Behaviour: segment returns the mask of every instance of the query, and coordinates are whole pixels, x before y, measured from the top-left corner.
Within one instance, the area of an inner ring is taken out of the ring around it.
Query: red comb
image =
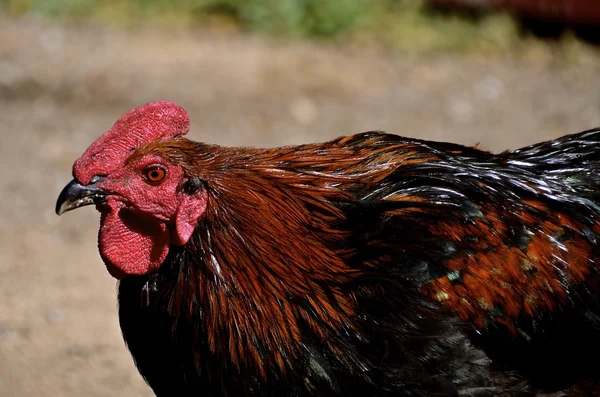
[[[123,116],[106,132],[95,141],[74,164],[73,171],[74,177],[82,184],[88,184],[93,176],[105,174],[122,165],[129,154],[142,144],[154,140],[176,137],[187,134],[189,130],[189,118],[187,112],[177,104],[167,101],[158,101],[148,103],[142,106],[132,109]]]

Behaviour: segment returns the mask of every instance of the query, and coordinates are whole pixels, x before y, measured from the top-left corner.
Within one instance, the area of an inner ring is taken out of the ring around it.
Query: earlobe
[[[193,195],[199,192],[204,189],[204,185],[202,179],[197,177],[192,177],[187,180],[183,185],[183,190],[185,193],[189,195]]]
[[[199,219],[205,211],[207,202],[206,196],[206,192],[202,190],[193,195],[182,194],[178,210],[177,210],[175,222],[175,233],[172,233],[171,239],[172,239],[171,243],[177,245],[184,245],[188,242],[194,231]]]

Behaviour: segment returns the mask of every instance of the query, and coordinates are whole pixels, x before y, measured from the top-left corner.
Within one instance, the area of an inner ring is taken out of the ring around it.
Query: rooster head
[[[57,215],[93,203],[101,214],[101,221],[98,240],[100,253],[111,275],[119,279],[129,274],[145,274],[156,270],[167,256],[170,245],[184,245],[190,238],[199,219],[206,209],[207,197],[200,180],[189,177],[185,165],[186,157],[176,145],[189,130],[189,117],[185,110],[172,102],[159,101],[149,103],[128,112],[92,144],[73,165],[73,179],[60,193],[56,206]]]

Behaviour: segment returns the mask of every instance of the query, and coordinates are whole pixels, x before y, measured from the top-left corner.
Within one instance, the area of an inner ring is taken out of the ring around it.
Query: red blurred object
[[[596,0],[428,0],[429,4],[449,9],[457,9],[474,11],[503,10],[521,18],[541,20],[568,25],[600,25],[600,1]]]

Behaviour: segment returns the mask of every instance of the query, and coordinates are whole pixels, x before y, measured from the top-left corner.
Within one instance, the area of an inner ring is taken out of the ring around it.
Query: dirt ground
[[[274,43],[255,37],[198,32],[167,32],[149,29],[122,31],[86,26],[55,26],[32,20],[0,20],[0,195],[0,397],[151,396],[151,392],[138,374],[121,337],[116,314],[115,280],[108,275],[97,252],[96,239],[99,215],[90,207],[58,217],[54,213],[55,199],[70,178],[71,165],[87,146],[128,109],[153,100],[168,99],[180,103],[191,114],[193,139],[229,145],[269,146],[317,141],[374,128],[408,136],[482,146],[498,152],[600,125],[600,55],[589,49],[577,55],[578,63],[566,62],[553,50],[542,50],[540,56],[522,58],[509,53],[486,58],[450,56],[411,57],[393,56],[378,49],[307,44]]]

